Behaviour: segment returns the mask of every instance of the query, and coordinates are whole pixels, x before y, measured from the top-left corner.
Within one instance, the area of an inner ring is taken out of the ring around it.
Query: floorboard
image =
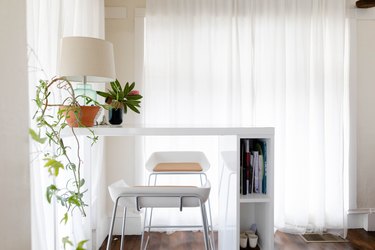
[[[348,231],[348,238],[349,242],[345,243],[307,243],[298,235],[289,234],[277,231],[275,235],[275,250],[375,250],[375,232],[367,232],[362,229],[352,229]],[[171,234],[159,233],[151,233],[148,250],[164,250],[168,249],[177,250],[199,250],[204,249],[204,244],[202,232],[196,232],[184,231],[182,232],[176,232]],[[141,236],[125,236],[125,250],[136,250],[140,249],[140,244]],[[111,250],[120,250],[120,238],[116,235],[111,245]],[[106,250],[106,239],[100,248],[100,250]],[[215,238],[217,242],[217,233]]]

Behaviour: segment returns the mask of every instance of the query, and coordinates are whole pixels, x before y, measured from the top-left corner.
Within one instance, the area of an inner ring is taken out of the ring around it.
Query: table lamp
[[[60,58],[58,66],[58,74],[63,77],[72,82],[82,82],[83,84],[78,86],[76,95],[82,96],[81,111],[83,113],[87,110],[96,110],[95,115],[90,121],[85,122],[85,114],[82,114],[82,123],[86,126],[93,126],[95,117],[100,108],[96,106],[85,106],[84,97],[89,97],[95,100],[96,98],[96,93],[87,82],[100,82],[104,83],[116,80],[113,46],[110,42],[100,39],[88,37],[65,37],[61,39]]]

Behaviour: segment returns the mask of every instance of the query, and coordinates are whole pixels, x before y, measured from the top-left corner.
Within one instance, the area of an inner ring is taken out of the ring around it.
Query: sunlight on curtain
[[[178,0],[148,0],[146,14],[144,115],[146,123],[159,124],[222,126],[272,126],[276,129],[275,150],[275,225],[279,228],[301,231],[312,229],[318,231],[328,228],[344,228],[344,183],[343,179],[344,161],[344,118],[345,0],[285,0],[281,1],[269,0],[198,1]],[[199,148],[212,155],[218,149],[216,144],[202,146],[198,143],[187,140],[182,147]],[[146,155],[160,147],[160,140],[146,139]],[[178,147],[182,140],[172,138],[169,142]],[[217,177],[211,174],[210,179]]]
[[[82,1],[72,0],[57,1],[41,0],[27,0],[28,42],[29,51],[28,55],[29,73],[29,88],[30,102],[34,98],[36,85],[40,79],[50,79],[56,75],[60,38],[66,36],[87,36],[103,38],[104,34],[104,4],[103,0],[97,0],[93,1],[87,0]],[[84,230],[79,217],[74,218],[70,224],[64,227],[60,223],[63,213],[57,206],[48,204],[45,197],[45,189],[51,182],[51,178],[43,167],[43,156],[39,152],[46,152],[51,150],[49,147],[42,148],[38,145],[33,144],[30,148],[31,156],[31,187],[32,205],[32,248],[40,250],[61,249],[61,238],[69,235],[71,240],[76,241],[88,238],[88,235],[84,235]],[[102,154],[94,154],[98,157],[94,162],[93,169],[101,170]],[[99,192],[94,191],[91,200],[93,202],[98,202],[98,199],[104,199],[96,196]],[[52,93],[56,102],[61,98],[60,93]],[[34,115],[33,102],[30,106],[30,116]],[[31,116],[30,118],[31,127],[34,125]],[[100,150],[102,141],[97,146]],[[95,188],[95,180],[94,176],[93,185]]]

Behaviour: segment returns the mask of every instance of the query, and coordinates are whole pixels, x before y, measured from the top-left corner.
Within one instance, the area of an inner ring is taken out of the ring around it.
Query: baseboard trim
[[[362,228],[366,230],[367,231],[375,231],[375,208],[355,208],[357,209],[352,209],[348,210],[348,228]]]

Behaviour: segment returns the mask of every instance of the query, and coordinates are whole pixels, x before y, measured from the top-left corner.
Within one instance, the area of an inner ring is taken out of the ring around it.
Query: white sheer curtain
[[[29,83],[30,103],[33,98],[35,93],[35,87],[40,79],[50,79],[57,75],[57,60],[60,38],[66,36],[86,36],[104,38],[104,0],[60,0],[56,1],[42,0],[28,0],[27,5],[28,36],[29,56]],[[47,203],[45,196],[45,189],[52,181],[43,165],[41,152],[46,152],[49,148],[38,148],[38,145],[33,144],[30,148],[31,154],[31,175],[32,217],[32,248],[40,250],[59,249],[63,248],[61,241],[62,237],[69,236],[74,243],[84,239],[90,239],[89,246],[95,244],[86,232],[92,230],[85,228],[87,226],[82,224],[80,218],[74,217],[66,227],[59,223],[63,214],[56,204],[51,205]],[[97,170],[100,174],[102,159],[101,154],[97,152],[92,168]],[[94,190],[92,192],[91,203],[97,203],[100,198],[97,194],[101,193]],[[101,152],[102,142],[98,142],[95,150]],[[95,187],[96,177],[97,173],[93,174],[92,186]],[[30,105],[30,116],[34,115],[33,105]],[[60,93],[54,93],[57,102]],[[33,127],[32,117],[30,117],[30,122]],[[95,216],[93,216],[95,222]]]
[[[345,228],[343,175],[344,167],[344,105],[346,101],[344,96],[345,80],[344,64],[345,60],[345,1],[337,0],[209,0],[205,1],[191,0],[148,0],[146,12],[145,70],[144,114],[146,123],[161,124],[224,126],[228,125],[243,126],[271,126],[276,128],[275,161],[275,223],[277,227],[303,231],[307,229],[320,230],[327,228]],[[161,146],[158,140],[146,139],[146,154]],[[204,149],[211,153],[217,149],[214,144]]]

